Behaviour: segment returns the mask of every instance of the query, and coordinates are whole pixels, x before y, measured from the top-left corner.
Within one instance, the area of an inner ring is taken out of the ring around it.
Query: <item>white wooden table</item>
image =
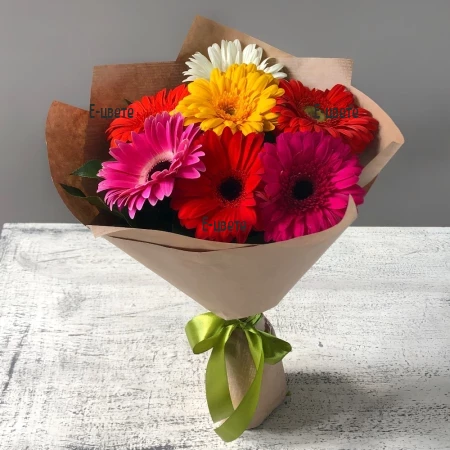
[[[226,445],[214,434],[206,405],[203,382],[207,355],[193,356],[184,334],[184,323],[203,310],[200,306],[105,241],[95,239],[80,225],[5,224],[0,243],[0,450],[170,450],[174,449],[305,450],[409,450],[450,449],[450,228],[350,228],[269,316],[279,336],[292,343],[293,351],[284,361],[291,395],[259,429],[245,432],[239,440]]]

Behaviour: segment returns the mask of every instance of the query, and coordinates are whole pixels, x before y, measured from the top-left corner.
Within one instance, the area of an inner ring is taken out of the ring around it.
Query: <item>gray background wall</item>
[[[70,222],[74,220],[59,198],[51,182],[46,157],[44,126],[49,105],[55,99],[88,109],[92,66],[102,64],[173,60],[195,15],[200,14],[246,32],[298,56],[349,57],[355,60],[353,83],[383,107],[403,131],[406,143],[380,176],[360,214],[358,225],[450,226],[450,25],[450,0],[348,0],[342,1],[300,0],[166,0],[162,1],[120,0],[0,0],[0,225],[5,222]]]

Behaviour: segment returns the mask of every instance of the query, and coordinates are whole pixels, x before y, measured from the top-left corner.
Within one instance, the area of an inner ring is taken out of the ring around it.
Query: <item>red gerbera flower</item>
[[[140,133],[144,131],[144,123],[147,118],[160,113],[173,111],[178,104],[180,100],[189,94],[186,84],[182,84],[171,90],[167,91],[164,88],[153,96],[145,96],[139,101],[135,101],[129,105],[126,112],[123,117],[117,118],[111,122],[110,126],[106,131],[108,140],[111,141],[111,146],[116,147],[115,141],[131,142],[131,132]],[[132,118],[128,118],[128,112],[131,108],[133,112]]]
[[[245,136],[240,132],[233,133],[229,128],[225,128],[220,137],[212,130],[207,130],[200,141],[205,156],[201,159],[207,168],[198,179],[180,179],[176,181],[171,203],[172,208],[178,211],[178,216],[182,225],[189,229],[195,229],[196,238],[227,242],[231,242],[234,238],[240,243],[244,243],[257,220],[255,209],[256,202],[253,194],[261,179],[262,164],[259,155],[262,149],[264,135],[259,133],[251,133]]]
[[[372,117],[370,112],[363,108],[356,106],[353,94],[340,84],[336,85],[330,90],[310,89],[297,80],[281,80],[279,87],[285,90],[285,94],[277,98],[277,104],[272,111],[279,114],[278,123],[279,130],[288,132],[307,131],[324,131],[335,137],[339,137],[349,145],[354,153],[361,153],[374,138],[378,128],[378,121]]]

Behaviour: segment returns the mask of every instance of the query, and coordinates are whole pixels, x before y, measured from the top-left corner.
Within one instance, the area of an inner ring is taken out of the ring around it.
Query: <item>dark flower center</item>
[[[226,179],[219,185],[218,190],[220,194],[225,200],[230,201],[236,200],[240,196],[242,192],[243,188],[241,181],[232,177]]]
[[[293,197],[297,200],[304,200],[312,195],[314,191],[314,187],[312,182],[309,180],[305,179],[301,179],[296,181],[292,189],[292,193]]]
[[[225,109],[225,113],[233,116],[234,114],[235,116],[236,111],[234,107],[230,106],[226,108]]]
[[[324,112],[316,106],[320,105],[316,105],[314,106],[307,106],[303,108],[303,111],[310,117],[314,119],[318,122],[322,122],[326,120],[326,116]]]
[[[147,176],[147,181],[149,181],[150,180],[152,175],[156,172],[159,172],[170,168],[171,162],[169,161],[162,161],[158,163],[150,170],[150,171]]]

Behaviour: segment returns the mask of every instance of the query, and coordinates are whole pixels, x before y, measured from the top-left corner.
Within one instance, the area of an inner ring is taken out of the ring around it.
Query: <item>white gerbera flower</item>
[[[237,39],[233,41],[222,40],[220,47],[217,42],[208,48],[209,59],[199,52],[195,53],[185,64],[190,68],[182,74],[189,76],[184,81],[186,82],[201,78],[209,79],[212,70],[218,68],[224,73],[231,64],[241,64],[243,63],[256,65],[259,70],[272,74],[274,78],[286,78],[286,73],[280,71],[284,66],[281,64],[268,65],[269,58],[262,61],[263,49],[253,44],[249,44],[242,51],[241,42]]]

